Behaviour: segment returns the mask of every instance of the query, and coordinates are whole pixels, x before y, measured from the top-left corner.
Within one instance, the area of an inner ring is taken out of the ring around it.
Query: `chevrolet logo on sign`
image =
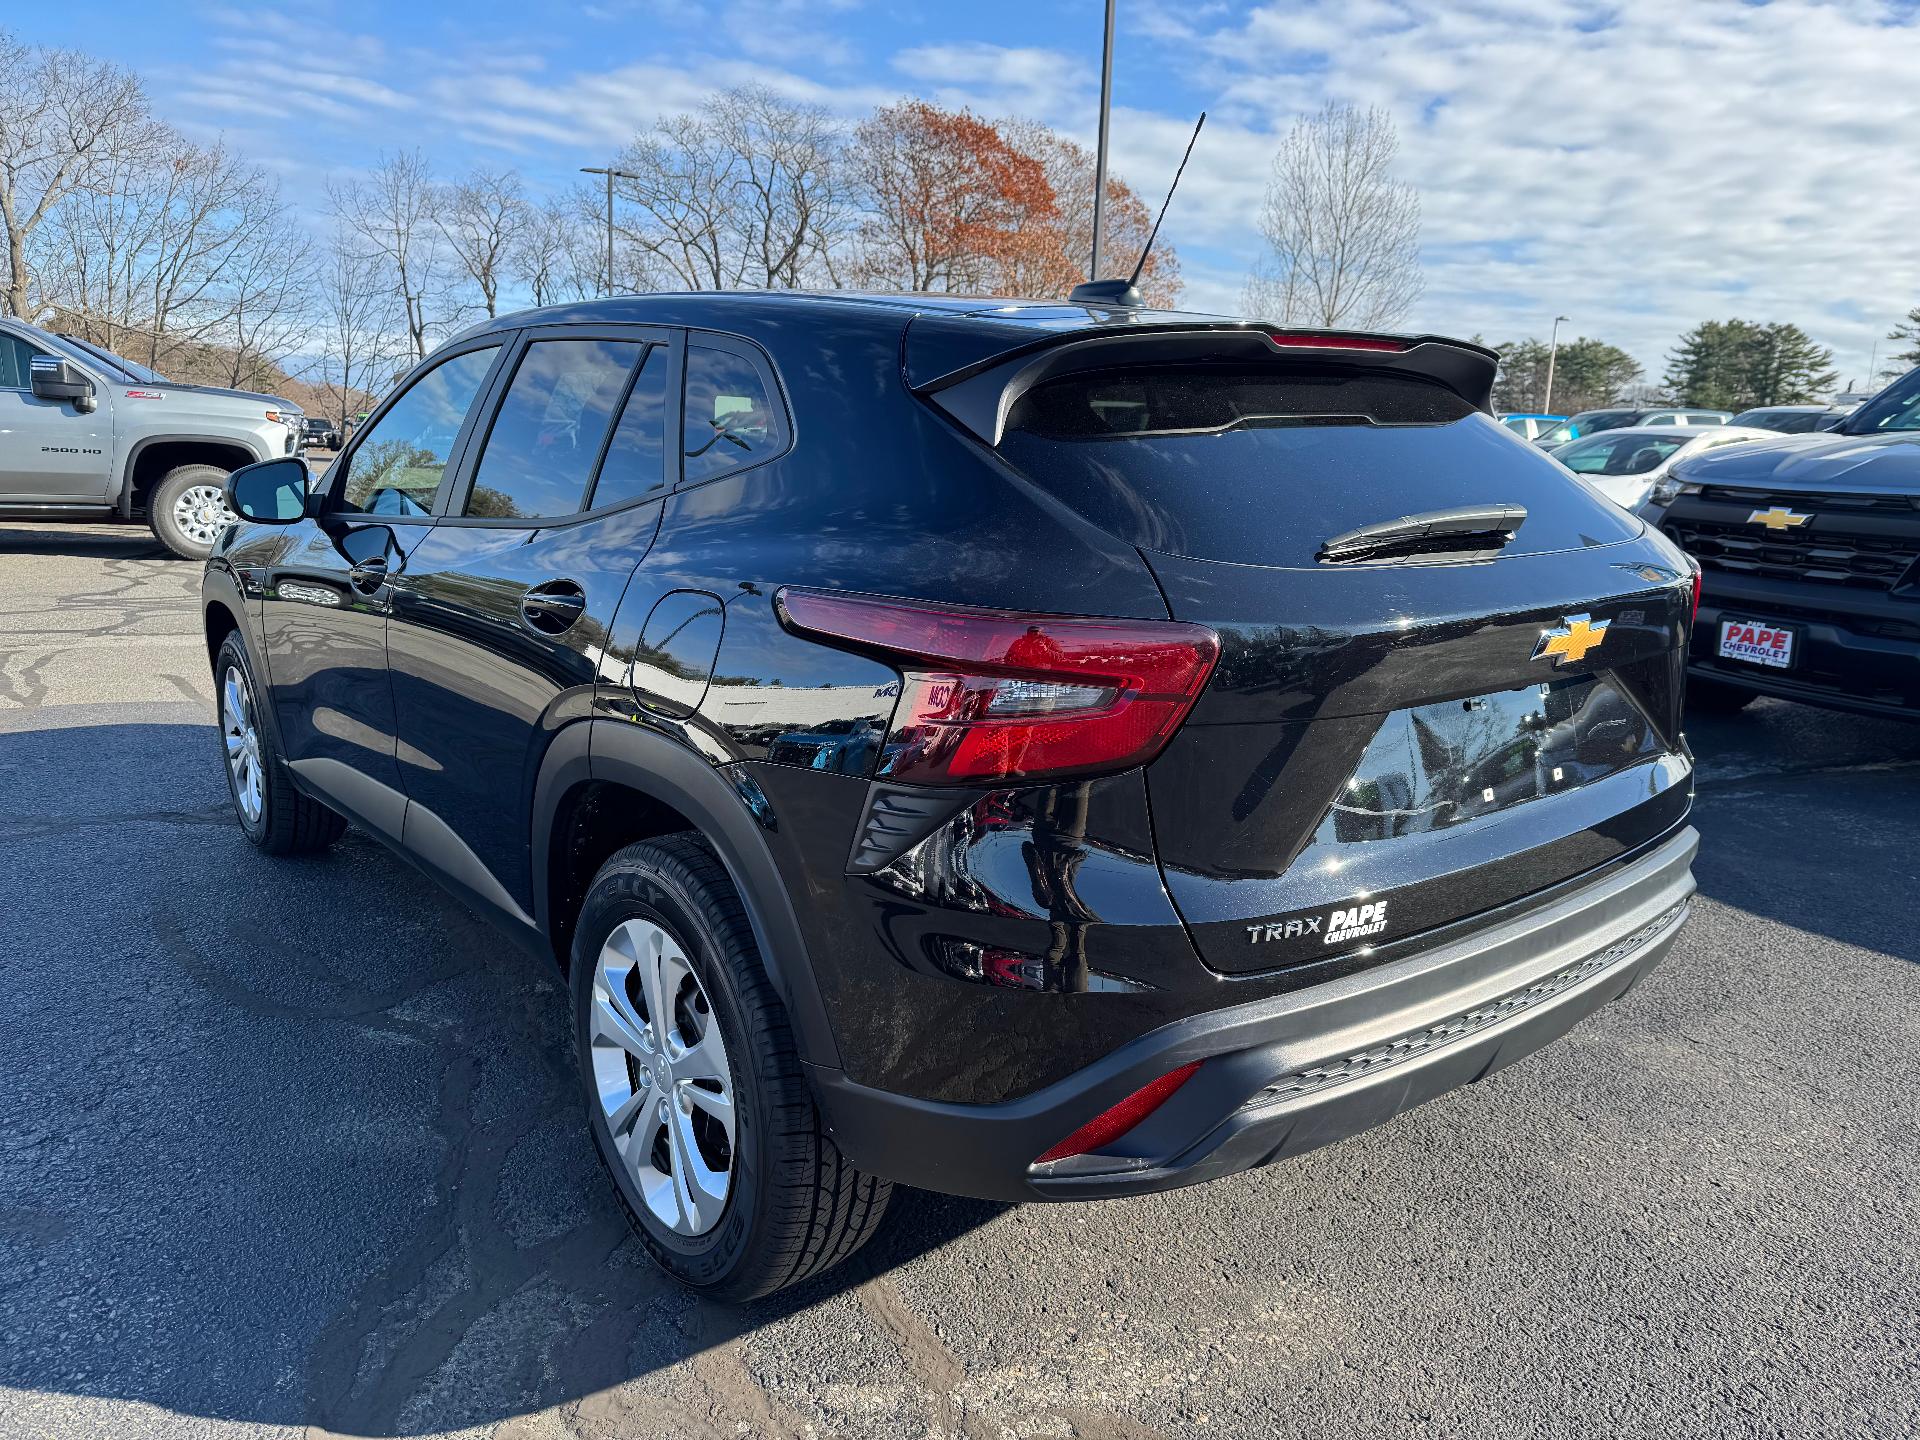
[[[1593,622],[1587,614],[1564,617],[1560,627],[1543,632],[1532,658],[1538,660],[1551,657],[1556,667],[1581,661],[1589,652],[1603,643],[1611,621]]]
[[[1804,525],[1811,517],[1777,505],[1767,510],[1755,510],[1748,516],[1748,523],[1759,524],[1771,530],[1783,530]]]

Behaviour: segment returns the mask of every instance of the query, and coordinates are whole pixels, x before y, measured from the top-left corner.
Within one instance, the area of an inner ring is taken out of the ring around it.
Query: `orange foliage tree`
[[[916,100],[878,109],[855,132],[850,159],[868,208],[851,274],[858,283],[875,288],[1060,297],[1082,279],[1090,244],[1094,162],[1090,152],[1033,121],[989,122],[965,110],[949,111]],[[1129,273],[1152,223],[1146,207],[1125,183],[1109,175],[1106,238],[1113,274]],[[1179,295],[1178,262],[1171,249],[1161,245],[1149,259],[1140,284],[1152,304],[1171,304]]]

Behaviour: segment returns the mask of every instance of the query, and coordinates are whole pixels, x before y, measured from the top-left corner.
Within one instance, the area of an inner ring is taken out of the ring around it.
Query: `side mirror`
[[[307,515],[309,476],[304,461],[295,456],[283,456],[241,467],[228,476],[224,488],[227,507],[243,519],[268,524],[292,524]]]
[[[53,356],[35,355],[31,360],[30,379],[32,392],[38,399],[59,403],[73,403],[78,411],[86,413],[97,408],[92,380],[71,362]]]

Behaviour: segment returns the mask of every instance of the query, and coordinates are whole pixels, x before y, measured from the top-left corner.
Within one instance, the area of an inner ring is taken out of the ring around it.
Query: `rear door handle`
[[[383,554],[369,557],[354,564],[349,571],[349,578],[356,588],[369,593],[375,590],[388,579],[390,572],[389,562]]]
[[[586,608],[586,598],[580,585],[568,580],[553,580],[535,587],[526,593],[519,604],[522,621],[530,628],[540,633],[552,636],[561,634],[582,617]]]

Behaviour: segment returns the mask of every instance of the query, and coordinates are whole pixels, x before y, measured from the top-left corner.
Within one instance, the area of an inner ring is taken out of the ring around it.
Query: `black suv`
[[[1345,1136],[1515,1060],[1628,988],[1667,951],[1690,904],[1692,766],[1678,727],[1695,573],[1676,549],[1491,420],[1493,353],[1451,340],[1305,331],[1154,311],[947,298],[726,294],[641,297],[522,313],[465,333],[414,370],[313,487],[295,458],[250,467],[229,488],[240,515],[206,568],[205,617],[236,813],[254,843],[275,854],[325,847],[352,819],[569,972],[585,1108],[596,1142],[653,1255],[685,1283],[736,1299],[787,1285],[852,1253],[878,1222],[893,1182],[1008,1201],[1080,1199],[1160,1190],[1263,1164]]]
[[[1913,370],[1850,414],[1833,430],[1724,448],[1681,463],[1650,494],[1642,512],[1703,566],[1704,597],[1694,638],[1691,701],[1706,708],[1737,709],[1763,694],[1861,712],[1920,719],[1920,369]]]

